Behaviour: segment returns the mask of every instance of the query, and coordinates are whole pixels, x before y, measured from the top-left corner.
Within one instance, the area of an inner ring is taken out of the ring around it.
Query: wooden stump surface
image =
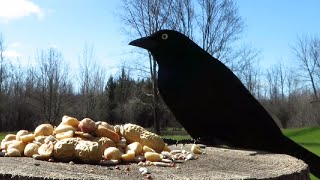
[[[302,161],[288,155],[263,153],[252,151],[247,151],[226,149],[222,148],[206,147],[204,150],[207,154],[199,155],[197,160],[192,160],[177,164],[177,167],[157,167],[151,166],[147,167],[151,172],[150,176],[154,179],[217,179],[221,180],[240,179],[254,179],[295,180],[305,180],[310,179],[309,176],[308,166]],[[24,157],[16,158],[0,157],[0,179],[8,179],[12,180],[19,179],[30,179],[34,180],[41,179],[59,179],[63,180],[70,179],[117,179],[121,180],[128,179],[146,179],[146,177],[140,174],[138,165],[133,163],[124,165],[118,165],[119,169],[112,166],[109,167],[97,165],[79,164],[74,164],[55,162],[49,162],[36,160]],[[172,149],[183,149],[190,151],[191,145],[179,146],[171,146]]]

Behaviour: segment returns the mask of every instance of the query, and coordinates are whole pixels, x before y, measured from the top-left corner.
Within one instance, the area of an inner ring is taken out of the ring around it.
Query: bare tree
[[[305,35],[303,36],[298,36],[295,45],[291,46],[293,54],[298,66],[297,65],[296,72],[297,76],[293,82],[290,82],[290,86],[292,83],[294,87],[297,82],[296,78],[299,79],[299,83],[301,87],[295,88],[292,90],[289,96],[290,102],[295,110],[295,114],[292,118],[292,122],[298,125],[298,126],[316,124],[314,123],[319,123],[319,92],[318,92],[320,76],[319,56],[320,50],[320,39],[316,36]]]
[[[8,97],[7,108],[8,109],[6,113],[8,118],[10,118],[10,122],[13,128],[12,130],[23,129],[31,129],[32,126],[33,128],[33,124],[31,120],[26,118],[26,115],[29,114],[29,109],[30,109],[27,104],[26,90],[25,79],[25,72],[20,65],[16,65],[18,66],[13,67],[12,72],[10,78],[10,93]]]
[[[270,100],[273,102],[277,101],[279,98],[279,73],[276,68],[271,68],[267,70],[266,74],[266,78],[268,83],[267,85],[269,94],[268,95]]]
[[[5,120],[4,115],[6,104],[5,105],[8,91],[8,82],[9,74],[8,65],[5,59],[4,53],[5,49],[4,39],[1,33],[0,34],[0,129],[2,128],[2,124],[4,120]]]
[[[5,51],[3,36],[2,38],[2,34],[0,34],[0,95],[3,94],[3,85],[5,77],[5,73],[4,60],[4,49]]]
[[[279,80],[280,90],[281,96],[281,100],[284,100],[285,98],[285,79],[288,77],[286,77],[287,75],[283,68],[283,65],[280,63],[278,67]]]
[[[312,36],[314,37],[310,37],[309,42],[309,51],[310,57],[314,62],[316,66],[316,70],[315,74],[316,74],[318,79],[320,79],[320,38],[316,36]]]
[[[39,105],[37,99],[34,97],[38,95],[37,90],[37,69],[31,65],[30,64],[26,70],[25,69],[24,76],[24,98],[25,100],[23,105],[22,103],[21,109],[20,111],[22,115],[20,117],[25,120],[24,121],[24,128],[20,128],[23,129],[34,129],[34,127],[38,125],[42,113],[42,109],[37,105]]]
[[[318,56],[315,50],[316,50],[316,48],[313,43],[311,39],[307,36],[303,36],[305,37],[298,37],[297,41],[293,47],[292,46],[293,53],[295,57],[297,60],[299,67],[303,74],[300,76],[303,78],[308,82],[310,83],[313,91],[313,95],[316,101],[317,99],[318,101],[318,93],[316,76],[317,70]]]
[[[200,41],[203,49],[204,49],[212,55],[221,60],[225,62],[228,60],[227,56],[230,56],[232,50],[231,46],[235,41],[239,39],[243,31],[244,25],[242,20],[239,15],[238,8],[235,2],[231,0],[198,0],[200,7],[200,13],[197,19],[197,22],[202,36]]]
[[[291,102],[291,98],[295,93],[299,88],[300,90],[300,81],[296,72],[295,71],[294,67],[287,67],[287,71],[285,83],[286,84],[285,86],[287,87],[288,101]]]
[[[31,101],[33,99],[32,96],[34,93],[36,89],[37,79],[37,75],[36,68],[35,68],[31,66],[30,65],[26,71],[25,86],[25,90],[26,96],[28,99],[28,101]]]
[[[261,74],[259,70],[259,63],[257,59],[259,52],[256,50],[247,46],[243,46],[236,56],[237,60],[235,60],[229,64],[229,66],[233,71],[241,80],[246,87],[251,93],[257,97],[261,97],[261,84],[260,80]]]
[[[231,48],[232,43],[239,39],[243,29],[243,21],[239,15],[237,5],[231,0],[200,0],[196,1],[186,0],[187,1],[178,0],[123,0],[123,5],[124,9],[121,13],[121,17],[125,25],[129,30],[125,33],[138,37],[149,35],[154,32],[161,29],[168,28],[177,30],[185,34],[194,40],[199,42],[205,50],[216,57],[221,59],[225,62],[233,58],[236,54],[240,54],[239,52],[231,54],[232,49]],[[155,129],[156,133],[160,133],[159,121],[158,119],[157,112],[159,101],[156,81],[157,71],[157,65],[149,53],[149,71],[153,84],[153,109]],[[196,8],[200,13],[196,14]],[[199,33],[201,37],[196,37]]]
[[[265,104],[272,114],[276,116],[276,118],[280,120],[282,127],[287,127],[289,121],[292,114],[292,107],[290,107],[291,103],[292,102],[289,102],[287,97],[288,95],[289,90],[288,92],[287,81],[292,87],[292,81],[290,80],[286,80],[290,77],[286,74],[288,74],[287,69],[285,69],[281,63],[272,66],[267,70],[266,77],[268,83],[267,85],[269,93],[268,98],[268,102],[269,103]]]
[[[163,28],[165,28],[169,18],[172,11],[172,0],[123,0],[123,8],[124,6],[123,12],[125,12],[121,17],[125,24],[130,30],[125,32],[132,34],[136,37],[141,37],[149,35]],[[157,107],[158,109],[159,97],[157,87],[157,66],[156,62],[152,57],[150,52],[148,56],[149,58],[149,71],[153,84],[153,105],[154,125],[156,133],[160,134],[160,125],[159,120],[157,114],[158,112]]]
[[[243,82],[250,91],[252,93],[256,95],[259,93],[259,84],[258,67],[258,63],[257,59],[260,52],[247,44],[239,45],[237,43],[244,31],[244,22],[239,13],[237,4],[232,0],[197,0],[199,12],[196,16],[197,28],[199,30],[200,38],[196,39],[203,48],[213,56],[227,65]]]
[[[168,18],[168,22],[166,23],[169,28],[174,29],[186,35],[190,38],[193,39],[193,32],[195,29],[195,25],[196,17],[195,8],[194,4],[192,0],[183,0],[185,1],[179,0],[174,0],[171,2],[173,7],[172,9],[171,16],[172,17]]]
[[[61,54],[56,50],[51,48],[47,51],[42,51],[38,57],[39,67],[37,87],[37,96],[35,97],[37,100],[47,121],[54,124],[56,120],[62,116],[64,104],[65,106],[67,102],[67,96],[72,90],[72,86],[69,79],[68,75],[67,66],[63,63],[63,59]]]
[[[2,34],[0,34],[0,130],[2,130],[2,121],[3,117],[2,119],[3,114],[2,116],[3,108],[3,100],[2,100],[4,95],[3,94],[3,89],[4,73],[4,67],[3,63],[4,61],[4,57],[3,52],[4,54],[4,48]]]
[[[93,47],[90,47],[86,44],[80,57],[79,58],[80,72],[79,70],[80,88],[80,95],[82,100],[80,104],[79,104],[82,110],[81,112],[83,117],[86,117],[97,118],[98,114],[96,110],[97,110],[98,106],[98,101],[99,95],[103,94],[104,83],[105,79],[104,77],[105,75],[103,70],[97,65],[96,66],[95,59],[93,49]]]
[[[6,63],[6,58],[4,53],[5,53],[6,48],[4,43],[4,39],[1,33],[0,36],[0,95],[5,95],[3,94],[8,93],[8,87],[9,85],[8,80],[10,76],[9,73],[9,66],[8,68],[9,63],[7,61]]]
[[[287,95],[288,95],[294,84],[293,79],[289,79],[290,76],[290,78],[294,78],[294,74],[291,73],[289,69],[285,68],[283,64],[279,63],[272,66],[268,69],[267,68],[266,78],[268,82],[267,88],[268,86],[269,88],[269,96],[271,100],[276,101],[285,100],[286,96]]]
[[[239,14],[238,8],[236,4],[233,0],[200,0],[194,1],[188,0],[184,1],[180,0],[172,0],[172,11],[169,15],[168,20],[165,26],[179,31],[183,33],[196,42],[205,50],[213,56],[220,60],[230,67],[234,71],[248,67],[247,65],[256,58],[259,52],[247,45],[237,47],[235,44],[241,37],[244,30],[244,23]]]

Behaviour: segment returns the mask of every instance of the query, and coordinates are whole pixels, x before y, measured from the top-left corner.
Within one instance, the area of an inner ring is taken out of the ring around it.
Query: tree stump
[[[290,156],[281,154],[273,154],[251,151],[236,150],[220,148],[208,147],[203,150],[207,153],[198,156],[198,160],[193,160],[177,163],[175,167],[159,167],[151,166],[147,167],[151,172],[150,176],[154,179],[221,179],[225,180],[238,179],[259,179],[282,180],[305,180],[310,179],[309,174],[308,166],[302,161]],[[41,179],[59,179],[63,180],[70,179],[130,179],[145,179],[139,171],[140,166],[134,163],[130,164],[118,165],[117,168],[113,166],[109,167],[97,165],[79,164],[40,161],[25,157],[15,158],[0,157],[0,180],[3,179],[17,180],[28,179],[36,180]],[[191,145],[179,146],[171,146],[171,149],[183,149],[190,151]]]

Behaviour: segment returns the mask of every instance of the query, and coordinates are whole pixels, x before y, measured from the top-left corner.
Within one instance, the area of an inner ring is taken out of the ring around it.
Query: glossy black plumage
[[[178,32],[171,30],[161,30],[149,36],[132,41],[130,45],[141,47],[151,52],[159,66],[158,77],[158,88],[163,99],[176,118],[193,138],[200,139],[207,144],[223,143],[233,147],[266,151],[277,153],[289,154],[305,161],[310,167],[311,172],[318,177],[320,177],[320,158],[297,144],[283,135],[280,129],[270,115],[246,88],[231,70],[218,60],[213,57],[184,35]]]

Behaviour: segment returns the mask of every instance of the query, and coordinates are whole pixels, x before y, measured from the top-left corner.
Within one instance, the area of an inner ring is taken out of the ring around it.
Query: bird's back
[[[175,116],[178,121],[182,124],[192,137],[196,138],[210,136],[217,138],[239,147],[247,148],[253,143],[257,143],[263,139],[268,142],[282,134],[280,130],[272,118],[262,106],[250,93],[232,71],[219,61],[201,49],[197,49],[190,51],[181,56],[173,57],[172,61],[176,62],[178,58],[183,58],[178,62],[186,62],[184,63],[167,66],[159,66],[159,90],[164,100]],[[241,142],[245,138],[247,142]]]
[[[176,118],[190,134],[194,138],[201,138],[205,140],[205,143],[212,145],[218,141],[228,145],[240,148],[259,150],[292,155],[305,161],[310,167],[311,172],[320,179],[320,169],[319,171],[320,159],[318,156],[299,145],[283,135],[271,116],[251,94],[230,69],[202,49],[186,36],[174,30],[160,30],[149,36],[138,39],[128,43],[149,50],[159,65],[158,80],[158,86],[161,95],[165,102]]]

